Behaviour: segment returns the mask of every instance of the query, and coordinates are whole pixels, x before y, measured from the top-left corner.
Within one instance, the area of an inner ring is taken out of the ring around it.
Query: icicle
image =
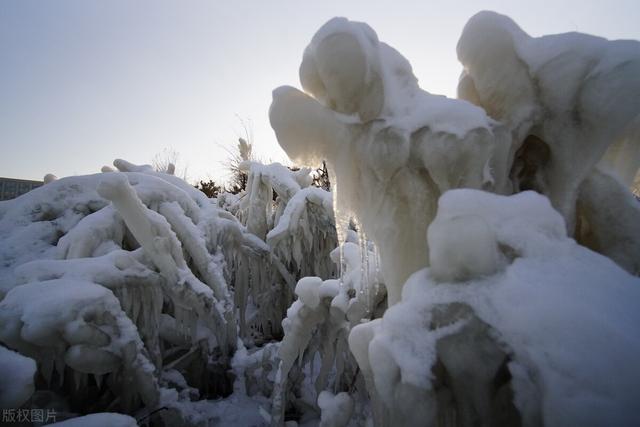
[[[370,312],[370,300],[369,279],[368,244],[366,236],[361,224],[358,224],[358,235],[360,254],[360,286],[358,292],[358,297],[362,302],[366,309],[366,313],[365,316],[368,316]]]
[[[287,379],[288,373],[283,373],[283,367],[284,361],[280,361],[276,372],[272,397],[271,402],[272,402],[271,411],[271,427],[280,427],[284,426],[284,420],[286,403],[285,399],[286,397]]]
[[[126,177],[121,174],[107,174],[98,187],[98,193],[112,202],[146,253],[161,272],[168,287],[169,295],[174,301],[191,308],[194,314],[203,318],[213,317],[212,321],[219,325],[212,329],[219,334],[219,342],[225,353],[231,351],[236,343],[233,337],[231,327],[225,327],[226,322],[223,313],[219,311],[217,301],[212,290],[198,279],[189,269],[184,259],[181,245],[166,219],[161,215],[146,208],[129,183]]]
[[[381,277],[380,262],[380,258],[378,249],[376,245],[373,246],[374,252],[375,273],[374,280],[374,295],[378,295],[380,291],[380,283],[379,278]]]
[[[104,376],[105,375],[98,374],[94,374],[93,376],[96,383],[98,389],[101,389]]]
[[[65,354],[61,353],[60,354],[56,354],[54,361],[55,365],[55,372],[57,373],[58,377],[58,384],[61,388],[64,384],[64,377],[65,377],[64,373],[65,367],[64,355]]]
[[[339,201],[338,183],[335,174],[330,170],[330,178],[333,185],[332,191],[333,205],[335,219],[336,233],[339,252],[338,275],[341,284],[344,283],[342,279],[345,273],[344,268],[344,256],[343,245],[346,241],[346,231],[348,228],[348,218],[345,217],[346,213],[342,211],[341,205]]]
[[[345,351],[349,353],[347,341],[344,336],[344,332],[340,332],[341,337],[338,339],[336,339],[336,343],[335,354],[341,356]],[[335,378],[342,378],[344,370],[344,357],[335,357]],[[335,380],[335,388],[337,389],[339,382]]]
[[[198,322],[197,317],[193,312],[190,312],[189,319],[189,333],[191,337],[192,341],[196,340],[198,336],[197,331]]]
[[[76,392],[81,390],[82,386],[81,381],[82,383],[82,378],[83,374],[78,371],[74,370],[73,369],[73,373],[74,387]]]
[[[146,302],[141,297],[143,292],[136,292],[140,289],[136,289],[133,296],[127,305],[128,305],[130,309],[132,314],[131,319],[136,324],[144,324],[144,320],[139,318],[141,310],[145,309],[141,306]],[[125,295],[129,295],[128,291]],[[129,312],[128,309],[124,311]],[[139,321],[142,320],[142,322]]]
[[[90,374],[81,373],[80,379],[81,378],[80,384],[82,389],[86,389],[88,386],[89,380],[89,376]]]
[[[51,388],[51,383],[54,366],[54,357],[50,354],[45,354],[44,358],[40,362],[41,364],[40,371],[44,378],[47,385]]]

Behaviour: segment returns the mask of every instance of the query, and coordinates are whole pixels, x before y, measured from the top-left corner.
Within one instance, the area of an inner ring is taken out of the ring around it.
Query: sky
[[[298,70],[304,49],[317,29],[334,15],[369,23],[381,39],[397,49],[410,61],[423,89],[453,97],[461,68],[454,49],[465,22],[479,10],[493,10],[510,16],[532,36],[575,31],[590,33],[612,39],[640,39],[640,0],[504,1],[402,1],[299,1],[87,0],[0,0],[0,176],[40,180],[47,172],[62,176],[95,173],[118,157],[140,164],[151,163],[154,157],[170,150],[178,153],[177,170],[185,170],[189,180],[208,179],[223,180],[228,176],[224,165],[240,136],[249,133],[260,160],[288,162],[267,120],[272,89],[285,84],[299,87]]]

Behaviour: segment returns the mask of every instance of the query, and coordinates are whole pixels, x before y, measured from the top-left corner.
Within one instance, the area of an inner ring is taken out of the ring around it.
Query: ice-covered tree
[[[640,343],[635,332],[640,281],[629,273],[637,274],[640,208],[621,178],[635,175],[638,168],[638,63],[640,44],[634,41],[614,42],[574,33],[532,40],[507,17],[487,12],[474,16],[464,30],[457,50],[466,70],[460,84],[460,95],[474,103],[432,95],[420,89],[407,60],[379,39],[369,25],[333,18],[317,32],[306,49],[299,74],[305,93],[289,86],[275,89],[269,118],[280,143],[292,159],[308,165],[324,158],[334,176],[337,220],[353,215],[378,248],[390,307],[380,319],[364,320],[350,329],[348,340],[370,400],[357,410],[378,425],[633,425],[639,421],[633,402],[639,396],[633,385],[640,377],[634,361],[640,354]],[[324,296],[326,284],[298,282],[299,299],[290,310],[291,326],[280,349],[285,374],[297,352],[302,363],[313,358],[304,352],[314,333],[322,335],[323,316],[312,290]],[[335,411],[350,415],[354,406],[329,395],[317,394],[317,405],[328,412],[326,419],[336,420]],[[581,242],[609,257],[596,254],[569,238],[576,232]],[[331,393],[346,392],[355,397],[361,391],[335,389]]]
[[[0,204],[0,249],[4,262],[0,272],[0,342],[30,359],[25,362],[3,347],[2,361],[37,365],[36,376],[31,369],[2,399],[22,405],[51,405],[63,416],[101,411],[117,411],[135,415],[137,419],[172,424],[199,424],[213,417],[210,409],[191,404],[199,398],[226,396],[234,391],[233,356],[247,344],[255,354],[256,345],[281,336],[281,321],[293,299],[294,282],[303,275],[314,274],[329,278],[335,274],[329,254],[336,244],[330,193],[317,188],[304,188],[311,180],[307,170],[294,172],[280,165],[245,164],[253,187],[237,196],[241,208],[225,210],[230,205],[206,195],[176,176],[116,159],[114,169],[105,167],[102,174],[58,179],[18,199]],[[255,367],[240,359],[240,374],[250,385]],[[259,350],[269,364],[275,354],[266,347]],[[260,195],[272,192],[275,187],[282,196],[275,200]],[[261,234],[254,224],[268,224]],[[261,380],[260,387],[268,387],[273,381]],[[272,241],[265,239],[274,230]]]

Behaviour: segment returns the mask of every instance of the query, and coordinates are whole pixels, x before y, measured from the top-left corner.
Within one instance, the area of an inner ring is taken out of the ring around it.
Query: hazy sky
[[[577,0],[573,1],[331,1],[258,1],[24,0],[0,0],[0,176],[40,180],[47,172],[61,176],[98,172],[100,167],[120,157],[136,163],[150,163],[154,155],[169,147],[180,153],[178,168],[187,166],[190,179],[225,176],[222,163],[243,131],[239,117],[248,122],[253,131],[255,150],[262,159],[286,160],[270,127],[267,114],[273,88],[285,84],[299,86],[298,69],[303,50],[316,30],[334,15],[370,23],[381,39],[394,47],[410,60],[422,87],[431,92],[454,96],[460,68],[455,52],[456,41],[468,17],[485,8],[509,15],[533,36],[577,30],[610,38],[640,38],[640,1]]]

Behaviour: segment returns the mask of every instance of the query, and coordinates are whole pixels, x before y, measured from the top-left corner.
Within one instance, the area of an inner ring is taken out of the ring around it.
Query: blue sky
[[[119,157],[138,163],[150,163],[153,157],[168,147],[180,153],[178,168],[187,166],[189,178],[224,178],[223,162],[243,131],[239,117],[251,125],[256,153],[264,160],[286,160],[267,121],[272,88],[285,84],[299,86],[297,73],[303,50],[316,30],[333,15],[370,23],[382,40],[393,46],[409,59],[422,87],[431,92],[454,96],[460,67],[455,54],[456,41],[467,19],[479,10],[488,9],[509,15],[533,36],[577,30],[610,38],[640,39],[640,2],[636,0],[604,2],[600,0],[564,1],[315,1],[184,1],[0,0],[0,176],[40,180],[47,172],[60,176],[98,172],[100,167]]]

